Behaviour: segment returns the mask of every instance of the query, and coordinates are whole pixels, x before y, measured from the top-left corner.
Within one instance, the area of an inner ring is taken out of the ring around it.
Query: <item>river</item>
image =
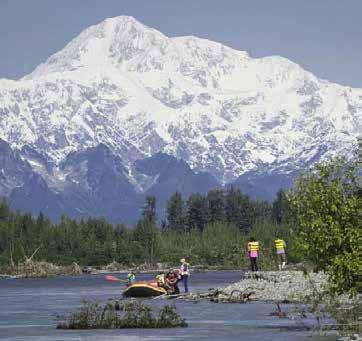
[[[62,314],[76,310],[82,298],[97,299],[105,301],[109,298],[119,297],[123,288],[120,284],[106,281],[103,274],[68,277],[61,277],[41,279],[0,279],[0,340],[35,340],[39,341],[72,340],[109,340],[113,341],[128,340],[224,340],[329,340],[337,340],[336,336],[325,336],[314,334],[302,326],[313,324],[313,320],[307,320],[302,323],[297,319],[280,319],[269,315],[276,307],[271,304],[257,302],[242,304],[218,304],[204,301],[199,303],[179,301],[148,300],[149,304],[160,305],[174,303],[181,315],[187,320],[189,328],[165,329],[137,329],[107,330],[68,331],[55,329],[56,323],[55,318],[57,314]],[[190,291],[203,291],[211,287],[215,288],[226,285],[240,279],[240,272],[223,272],[218,272],[193,273],[190,279]],[[151,279],[155,274],[143,274],[137,279]],[[283,310],[293,309],[292,305],[282,305]]]

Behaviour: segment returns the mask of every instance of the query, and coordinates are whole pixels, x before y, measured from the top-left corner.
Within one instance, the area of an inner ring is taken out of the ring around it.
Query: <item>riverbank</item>
[[[178,295],[175,299],[196,301],[203,300],[207,300],[218,303],[245,303],[249,301],[296,303],[305,302],[317,294],[325,292],[327,284],[328,276],[323,272],[305,274],[301,271],[264,271],[262,272],[245,272],[240,280],[231,284],[227,284],[225,287],[212,288],[204,292],[191,292],[187,294]],[[168,299],[167,295],[164,299]]]
[[[314,273],[312,272],[305,274],[301,271],[264,271],[260,272],[248,272],[244,274],[244,278],[240,281],[229,285],[221,290],[227,295],[229,295],[236,290],[242,292],[249,291],[254,293],[253,298],[257,300],[266,301],[291,302],[304,302],[307,298],[324,291],[327,284],[328,276],[323,272]]]
[[[168,269],[165,264],[159,263],[152,266],[146,264],[146,265],[135,266],[129,267],[116,262],[113,262],[107,265],[101,266],[81,266],[75,262],[69,265],[59,265],[44,261],[40,261],[26,260],[15,265],[4,267],[0,273],[0,278],[42,278],[60,276],[73,276],[85,274],[89,274],[93,275],[111,273],[118,274],[124,274],[131,271],[137,274],[142,273],[151,273],[159,271],[167,271]]]
[[[68,276],[79,275],[83,274],[82,268],[75,262],[70,265],[63,266],[43,261],[26,260],[26,261],[17,264],[12,266],[6,267],[0,275],[0,279],[3,278],[42,278],[60,276]]]
[[[6,267],[0,270],[0,279],[23,278],[40,278],[60,276],[72,276],[86,274],[92,274],[92,275],[113,273],[114,274],[125,274],[131,271],[135,273],[135,274],[146,273],[167,272],[169,269],[178,267],[165,263],[157,263],[153,265],[145,264],[128,266],[115,262],[102,266],[81,266],[74,262],[69,265],[59,265],[43,261],[26,260],[15,265]],[[240,272],[240,269],[225,269],[224,267],[214,266],[195,265],[190,267],[192,272],[196,272],[229,271]]]

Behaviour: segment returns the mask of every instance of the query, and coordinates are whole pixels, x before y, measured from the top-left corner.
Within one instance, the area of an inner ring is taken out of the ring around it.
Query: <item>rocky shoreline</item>
[[[317,293],[322,293],[326,288],[328,277],[324,272],[312,273],[305,274],[301,271],[264,271],[262,272],[246,272],[241,280],[222,288],[210,289],[207,292],[183,294],[176,297],[176,299],[197,301],[205,299],[217,303],[244,303],[250,301],[254,301],[295,303],[304,302]]]
[[[253,291],[253,298],[262,301],[297,302],[305,301],[309,297],[310,297],[316,292],[323,292],[327,284],[328,276],[323,272],[312,273],[312,272],[305,274],[301,271],[265,271],[261,272],[248,272],[244,274],[244,277],[241,281],[231,284],[221,290],[227,295],[236,290],[243,292],[248,291]]]

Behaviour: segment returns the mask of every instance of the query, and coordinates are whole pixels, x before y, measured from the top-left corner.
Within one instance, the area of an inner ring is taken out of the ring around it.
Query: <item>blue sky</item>
[[[85,28],[106,18],[121,15],[131,15],[148,26],[158,29],[168,36],[193,35],[217,41],[240,50],[248,51],[252,57],[260,57],[272,55],[280,55],[290,59],[320,77],[337,83],[362,88],[362,0],[188,0],[27,0],[0,0],[0,78],[16,79],[32,71],[35,67],[61,48]]]

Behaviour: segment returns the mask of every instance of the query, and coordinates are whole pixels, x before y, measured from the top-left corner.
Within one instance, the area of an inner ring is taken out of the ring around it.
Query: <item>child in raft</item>
[[[126,282],[127,286],[133,285],[132,284],[136,281],[136,277],[134,273],[133,272],[129,272],[131,273],[128,273],[127,278],[127,284]]]

